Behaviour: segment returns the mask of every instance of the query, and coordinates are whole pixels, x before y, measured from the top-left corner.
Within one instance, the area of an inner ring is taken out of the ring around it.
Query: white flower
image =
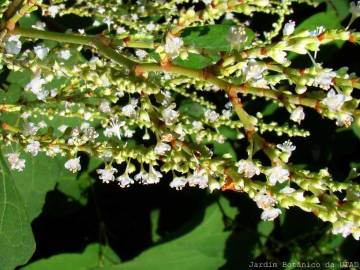
[[[114,175],[117,171],[117,169],[116,169],[111,166],[108,166],[104,168],[106,169],[97,169],[96,171],[99,175],[99,179],[102,180],[103,183],[108,183],[115,180],[115,176]]]
[[[119,36],[120,35],[126,32],[126,29],[124,27],[120,26],[116,28],[116,32]]]
[[[146,30],[148,31],[152,31],[155,30],[156,26],[153,22],[151,22],[146,26]]]
[[[42,86],[47,82],[43,79],[42,79],[40,74],[38,72],[33,79],[25,86],[25,90],[30,90],[32,93],[36,95],[39,100],[45,100],[49,93],[49,91],[43,89]]]
[[[288,61],[287,57],[287,53],[286,52],[279,49],[275,49],[271,51],[270,50],[269,54],[274,60],[280,64],[286,64]]]
[[[27,145],[25,150],[30,153],[34,156],[36,156],[40,150],[40,143],[37,141],[31,140],[33,141],[30,141],[28,145]]]
[[[44,30],[46,26],[47,25],[43,22],[39,21],[34,25],[32,25],[32,28],[40,30]]]
[[[188,177],[187,181],[188,179],[189,186],[194,187],[194,186],[198,186],[203,189],[207,187],[208,185],[208,177],[205,170],[203,169],[199,170],[195,170],[193,175],[189,177]]]
[[[157,155],[163,155],[167,152],[171,150],[171,146],[168,144],[160,142],[161,143],[159,143],[155,146],[154,151]]]
[[[103,19],[103,23],[107,25],[108,27],[109,29],[110,27],[110,26],[112,23],[112,21],[110,17],[106,17]]]
[[[68,127],[67,125],[63,124],[64,125],[60,125],[58,128],[59,131],[63,133],[65,132]]]
[[[324,30],[326,30],[324,26],[320,26],[316,27],[316,29],[309,32],[310,36],[314,37],[318,36],[324,32],[326,31]]]
[[[25,159],[21,159],[19,153],[11,153],[6,155],[7,157],[7,159],[10,165],[10,169],[12,170],[16,170],[20,172],[22,172],[24,170],[25,166]]]
[[[201,0],[204,4],[209,5],[212,3],[212,0]]]
[[[36,134],[39,129],[39,127],[35,124],[32,122],[25,122],[23,125],[23,135],[27,136],[31,136]]]
[[[7,40],[5,44],[5,47],[6,53],[16,55],[21,51],[22,44],[20,40],[19,41],[19,36],[15,35],[11,35]]]
[[[302,120],[304,120],[305,116],[305,114],[303,108],[304,107],[299,106],[297,107],[296,107],[294,111],[291,113],[290,118],[293,121],[298,123],[299,125]]]
[[[34,51],[37,57],[41,60],[42,60],[46,57],[49,52],[49,48],[46,47],[42,45],[39,45],[34,47]]]
[[[183,45],[183,40],[179,37],[174,36],[170,35],[167,35],[166,39],[166,43],[164,48],[166,53],[172,58],[174,58],[178,56],[180,52],[180,49]]]
[[[283,152],[290,154],[296,149],[296,145],[295,147],[292,142],[289,140],[286,141],[282,144],[278,144],[277,147],[279,149]]]
[[[277,208],[268,208],[270,209],[265,209],[262,213],[261,215],[261,219],[265,221],[272,221],[278,217],[281,213],[281,210]]]
[[[106,100],[104,100],[100,103],[99,108],[99,110],[103,113],[111,113],[112,110],[111,109],[110,102]]]
[[[203,125],[202,122],[198,121],[193,121],[192,123],[193,127],[192,127],[194,131],[199,131],[203,129]]]
[[[185,177],[176,177],[170,182],[169,186],[172,188],[175,188],[176,190],[180,190],[184,188],[187,183],[187,181]]]
[[[160,182],[160,179],[163,175],[158,171],[151,165],[149,167],[149,173],[148,173],[146,178],[145,176],[142,180],[143,184],[147,185],[148,184],[156,184]]]
[[[286,187],[284,187],[284,188],[280,190],[280,193],[286,194],[290,194],[295,192],[296,191],[295,189],[288,186]]]
[[[217,181],[214,180],[210,181],[208,185],[210,192],[213,192],[215,190],[219,190],[221,187],[220,183]]]
[[[60,50],[59,53],[59,57],[64,60],[68,60],[71,56],[70,50],[66,49],[62,49],[64,50]]]
[[[286,36],[290,35],[294,32],[295,28],[295,22],[291,20],[287,22],[284,26],[283,31],[283,35]]]
[[[255,175],[259,175],[260,174],[260,170],[252,161],[248,160],[241,160],[237,162],[236,165],[238,168],[238,173],[241,174],[245,174],[243,175],[247,178],[251,178]]]
[[[275,185],[277,182],[282,183],[288,180],[290,175],[289,171],[278,165],[278,166],[268,169],[266,173],[268,176],[269,184],[271,185]]]
[[[65,168],[73,173],[74,173],[81,170],[80,157],[76,157],[78,158],[71,159],[69,160],[64,164]]]
[[[126,126],[124,128],[124,137],[128,138],[132,138],[135,133],[135,130],[133,130],[129,128]]]
[[[360,1],[355,2],[357,3],[353,2],[350,3],[350,7],[349,11],[352,15],[355,18],[360,17]]]
[[[347,222],[337,222],[334,224],[333,225],[332,233],[335,234],[340,234],[344,237],[346,237],[351,234],[354,229],[355,229],[355,225],[353,222],[349,221]]]
[[[147,56],[147,52],[146,51],[141,49],[137,49],[135,52],[136,56],[139,57],[140,60],[142,60]]]
[[[41,121],[38,123],[38,127],[41,128],[46,128],[47,126],[46,122],[45,121]]]
[[[275,205],[276,201],[270,194],[269,192],[268,192],[264,189],[262,189],[255,195],[254,200],[259,208],[262,209],[267,209],[272,207]]]
[[[134,181],[131,177],[128,177],[130,176],[126,173],[122,175],[116,178],[118,179],[115,180],[119,181],[119,186],[123,188],[128,187],[135,182]]]
[[[245,77],[245,81],[248,81],[254,79],[254,80],[258,80],[262,78],[263,76],[264,71],[266,70],[266,66],[257,62],[253,59],[250,59],[247,63],[242,69],[242,73],[243,73]]]
[[[231,48],[239,50],[242,45],[247,41],[248,37],[244,26],[232,26],[229,30],[229,35],[228,33],[227,39],[231,46]]]
[[[130,103],[129,104],[124,106],[123,108],[122,106],[122,112],[125,116],[130,117],[135,116],[136,112],[137,103],[138,103],[137,99],[131,99]]]
[[[60,7],[60,6],[53,5],[49,7],[48,10],[49,15],[53,18],[58,14]]]
[[[162,118],[165,122],[166,125],[170,125],[174,123],[179,116],[179,112],[173,109],[177,106],[173,103],[162,111]]]
[[[134,176],[134,180],[140,182],[142,182],[147,181],[148,175],[147,173],[142,170],[139,173]]]
[[[352,115],[348,113],[338,113],[336,117],[336,125],[340,126],[344,126],[347,127],[351,126],[351,125],[353,121],[354,120]]]
[[[294,189],[290,187],[287,186],[280,190],[280,193],[285,194],[292,194],[292,198],[293,197],[298,201],[303,201],[305,200],[303,192],[298,192]]]
[[[119,122],[118,117],[113,117],[115,118],[110,119],[109,123],[110,127],[107,127],[104,132],[104,135],[107,137],[116,136],[120,141],[121,137],[121,132],[120,128],[125,125],[125,122],[123,121]]]
[[[337,94],[336,93],[332,88],[328,93],[326,97],[322,101],[328,108],[330,111],[334,112],[339,110],[343,105],[346,99],[346,97],[342,94],[341,93]]]
[[[326,90],[330,89],[330,88],[333,84],[333,79],[336,75],[336,72],[335,72],[330,69],[326,69],[319,71],[319,72],[314,79],[314,83],[312,84],[316,87],[319,87]]]
[[[61,150],[59,146],[50,146],[46,152],[46,156],[47,155],[51,157],[53,157],[62,152],[61,151]]]
[[[219,117],[219,114],[216,112],[212,110],[206,110],[204,114],[205,118],[210,122],[212,123],[216,121]]]

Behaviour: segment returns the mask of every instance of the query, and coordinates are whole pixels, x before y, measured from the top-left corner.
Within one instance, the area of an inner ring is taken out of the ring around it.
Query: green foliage
[[[25,263],[28,261],[35,249],[35,242],[31,230],[29,218],[26,207],[18,189],[17,184],[12,176],[0,151],[0,173],[1,171],[0,180],[0,269],[5,270],[12,270],[17,266]]]
[[[106,269],[110,269],[109,266],[115,263],[119,263],[121,261],[114,252],[110,248],[106,246],[102,246],[98,244],[91,244],[86,247],[83,253],[76,253],[62,254],[56,255],[47,259],[40,260],[21,268],[23,270],[62,270],[66,269],[79,270],[87,270]]]

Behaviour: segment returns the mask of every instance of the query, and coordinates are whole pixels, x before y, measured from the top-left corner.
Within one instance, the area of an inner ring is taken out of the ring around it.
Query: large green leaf
[[[46,193],[54,188],[63,168],[62,169],[63,160],[50,158],[43,153],[40,153],[35,157],[27,153],[21,152],[21,158],[26,159],[26,164],[25,169],[21,172],[13,171],[12,176],[17,187],[18,191],[22,198],[24,205],[26,208],[30,222],[39,215],[45,202]],[[3,152],[11,152],[10,148],[5,147]]]
[[[189,233],[173,241],[158,245],[144,252],[133,260],[110,268],[112,270],[126,270],[135,269],[140,270],[144,269],[149,270],[160,270],[164,269],[179,270],[218,269],[225,261],[224,256],[224,250],[226,242],[230,232],[224,231],[223,215],[218,205],[214,204],[207,208],[202,224]],[[232,209],[224,204],[223,206],[227,214],[231,214]]]
[[[326,3],[327,5],[327,10],[329,11],[333,11],[336,15],[338,19],[340,21],[344,19],[348,16],[349,12],[349,1],[345,0],[316,0],[317,2],[322,3]]]
[[[20,269],[23,270],[84,270],[107,269],[111,264],[115,264],[120,262],[120,260],[116,254],[108,247],[102,247],[98,244],[90,244],[84,251],[83,253],[72,253],[56,255],[51,257],[47,259],[43,259],[30,264]]]
[[[328,12],[324,12],[318,13],[310,17],[305,20],[300,24],[297,26],[295,32],[299,32],[307,29],[310,30],[314,29],[319,26],[323,26],[327,29],[332,29],[341,28],[341,22],[334,11],[326,11]]]
[[[21,265],[27,262],[35,250],[35,244],[31,229],[30,223],[25,206],[13,178],[0,151],[0,270],[13,270],[16,266]]]

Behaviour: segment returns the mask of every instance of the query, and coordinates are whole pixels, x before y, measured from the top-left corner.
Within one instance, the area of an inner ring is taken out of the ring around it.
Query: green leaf
[[[204,109],[200,104],[189,99],[182,101],[180,106],[179,107],[179,111],[184,114],[197,118],[199,118],[203,115],[204,111]]]
[[[31,221],[41,213],[43,205],[45,204],[45,198],[48,191],[53,190],[63,168],[62,167],[63,161],[55,158],[54,159],[50,158],[43,153],[40,153],[35,157],[27,153],[21,152],[21,158],[26,159],[25,168],[22,172],[13,171],[12,175],[19,192],[22,198],[28,214],[29,220]],[[4,148],[4,152],[12,152],[8,147]]]
[[[110,265],[121,262],[116,254],[108,247],[103,247],[101,248],[99,244],[91,244],[87,246],[83,253],[67,253],[53,256],[47,259],[42,259],[34,262],[20,269],[25,270],[65,270],[69,269],[73,270],[108,269]]]
[[[86,205],[88,200],[87,191],[88,189],[91,185],[93,181],[90,177],[89,174],[86,173],[82,175],[77,179],[75,175],[70,172],[64,174],[66,175],[61,176],[58,181],[57,189],[72,199],[77,201],[82,205]]]
[[[316,0],[317,2],[322,3],[326,3],[327,5],[327,11],[331,11],[335,13],[339,21],[340,20],[341,21],[346,18],[349,14],[349,1],[345,0]]]
[[[24,264],[29,260],[35,249],[35,243],[32,232],[29,219],[23,201],[17,188],[14,180],[0,151],[0,270],[12,270],[17,266]]]
[[[229,139],[235,140],[239,138],[239,132],[236,130],[226,126],[222,126],[218,128],[219,132],[224,136]]]
[[[266,106],[263,110],[262,113],[263,116],[271,116],[278,108],[279,110],[279,105],[278,105],[275,103],[271,103],[267,105]]]
[[[219,56],[215,55],[211,57],[207,57],[199,54],[189,53],[188,58],[184,60],[183,60],[179,57],[178,57],[172,62],[176,65],[188,68],[195,69],[202,69],[210,65],[214,62],[218,61],[220,58]]]
[[[257,230],[259,234],[260,240],[262,244],[265,244],[269,235],[271,234],[274,229],[274,222],[266,221],[260,221],[257,225]]]
[[[110,268],[112,270],[138,270],[142,269],[151,270],[180,270],[217,269],[225,262],[224,255],[224,251],[226,240],[230,233],[225,231],[224,232],[223,215],[218,205],[213,204],[207,208],[203,222],[191,232],[173,241],[158,245],[144,252],[133,260]],[[225,211],[229,215],[229,205],[223,205]]]
[[[233,25],[225,24],[221,24],[217,25],[210,25],[197,27],[193,27],[185,29],[182,34],[182,37],[185,45],[199,49],[205,49],[213,52],[224,51],[230,51],[231,47],[227,39],[230,29]],[[244,45],[245,46],[251,43],[254,37],[254,33],[250,29],[246,29],[247,34],[248,38]]]
[[[214,145],[214,154],[220,155],[224,157],[229,157],[234,161],[238,160],[237,159],[237,156],[235,151],[232,145],[228,142],[222,143],[222,144],[215,142]]]
[[[305,20],[300,24],[296,27],[295,32],[296,33],[300,32],[304,30],[312,30],[319,26],[323,26],[327,29],[334,29],[341,28],[341,22],[334,11],[326,11],[328,12],[324,12],[318,13],[312,16]]]
[[[355,120],[354,123],[352,125],[352,129],[356,136],[360,139],[360,125],[358,125],[358,124]]]

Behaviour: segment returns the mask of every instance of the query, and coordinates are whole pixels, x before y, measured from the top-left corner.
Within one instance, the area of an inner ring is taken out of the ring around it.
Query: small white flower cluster
[[[261,215],[261,219],[267,221],[272,221],[278,217],[282,212],[279,208],[274,208],[276,201],[267,190],[263,189],[262,189],[255,195],[254,200],[259,208],[263,210],[262,214]]]
[[[196,169],[193,174],[187,177],[174,177],[173,179],[170,183],[170,187],[177,189],[175,190],[180,190],[184,188],[187,183],[190,187],[194,187],[197,186],[202,189],[209,187],[209,178],[205,169]],[[212,185],[212,190],[215,189],[219,189],[221,185],[217,184],[219,185]]]
[[[259,167],[250,160],[239,160],[236,165],[238,168],[238,172],[239,174],[243,174],[246,178],[251,178],[255,176],[255,175],[259,175],[261,172]]]
[[[352,124],[353,120],[353,116],[350,113],[346,112],[342,112],[341,110],[345,102],[351,100],[351,97],[346,96],[340,92],[336,94],[335,90],[331,89],[328,93],[326,97],[322,100],[322,103],[327,106],[328,110],[333,113],[335,113],[336,119],[336,124],[339,126],[344,126],[348,127]]]
[[[20,156],[20,154],[16,152],[12,153],[10,153],[6,155],[7,157],[7,159],[10,165],[10,169],[13,170],[17,170],[15,171],[21,172],[24,170],[25,166],[25,159],[21,159]]]
[[[179,116],[180,115],[178,111],[174,110],[176,106],[176,104],[174,103],[170,105],[162,111],[162,118],[166,125],[171,125],[175,123]]]
[[[121,130],[121,126],[122,128],[125,124],[125,121],[119,121],[118,117],[116,116],[112,118],[111,118],[108,124],[108,127],[105,128],[104,133],[105,136],[108,137],[116,136],[120,141],[122,133]]]
[[[38,99],[44,101],[47,97],[49,95],[49,91],[44,89],[43,86],[46,82],[47,81],[43,78],[42,78],[40,73],[37,73],[33,79],[25,86],[25,90],[30,91],[34,94],[35,94]]]
[[[64,167],[68,170],[73,173],[75,173],[81,170],[80,157],[76,157],[78,158],[74,158],[69,160],[65,162]]]
[[[40,143],[39,141],[31,140],[27,146],[26,145],[25,151],[28,152],[34,156],[37,156],[40,150]]]
[[[335,234],[340,234],[344,237],[346,237],[350,235],[351,234],[353,234],[355,239],[358,240],[360,240],[360,233],[355,233],[355,231],[357,228],[356,224],[354,222],[350,221],[339,221],[333,224],[332,233]]]
[[[244,45],[248,38],[245,27],[241,25],[239,26],[234,26],[230,27],[229,32],[227,38],[228,42],[229,42],[232,49],[238,50]]]
[[[283,183],[288,180],[289,180],[290,174],[288,170],[279,165],[276,166],[271,168],[266,171],[266,174],[270,185],[274,186],[275,185],[278,183]]]
[[[295,22],[291,20],[287,22],[284,26],[283,30],[283,34],[284,36],[288,36],[292,34],[295,30]]]
[[[22,46],[22,44],[20,40],[19,41],[19,36],[13,35],[12,35],[6,40],[5,47],[6,53],[16,55],[20,53]]]
[[[293,121],[298,123],[298,124],[302,123],[300,122],[305,119],[305,114],[303,108],[304,107],[299,106],[295,108],[292,112],[290,116],[290,119]]]
[[[172,59],[177,57],[180,53],[180,50],[184,43],[182,39],[182,38],[168,34],[166,38],[166,42],[164,47],[165,51]]]
[[[171,150],[171,146],[168,144],[160,142],[161,143],[159,143],[155,146],[154,151],[157,155],[165,155],[165,153],[170,151]]]

